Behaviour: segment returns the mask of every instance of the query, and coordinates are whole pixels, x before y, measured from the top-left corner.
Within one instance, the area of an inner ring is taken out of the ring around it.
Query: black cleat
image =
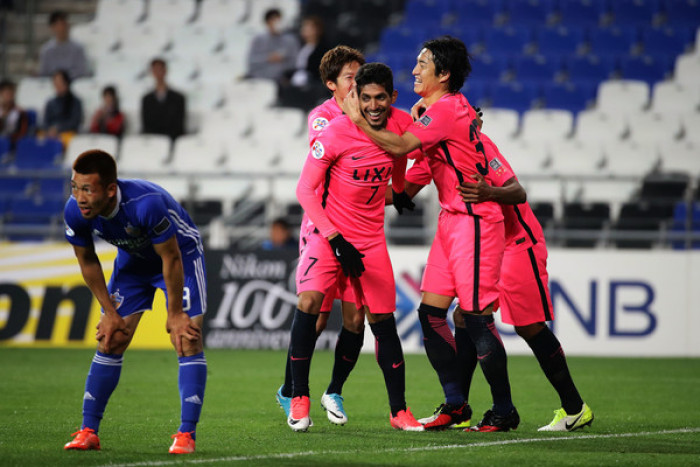
[[[519,414],[514,407],[509,414],[505,416],[500,416],[491,410],[486,411],[482,420],[474,427],[465,429],[464,431],[491,432],[501,431],[506,432],[510,430],[514,430],[518,427],[520,420]]]

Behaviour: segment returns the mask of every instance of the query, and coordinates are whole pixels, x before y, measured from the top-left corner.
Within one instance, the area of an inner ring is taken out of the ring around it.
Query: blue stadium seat
[[[596,84],[588,82],[576,82],[556,83],[555,82],[543,84],[543,95],[545,107],[549,109],[561,109],[570,111],[573,113],[577,113],[587,108],[588,104],[592,103],[595,99],[596,93]]]
[[[453,13],[456,15],[455,22],[463,24],[470,27],[479,26],[492,26],[502,12],[499,2],[488,0],[462,0],[455,3]]]
[[[474,27],[460,22],[456,22],[449,26],[440,28],[439,28],[432,33],[431,37],[436,37],[445,34],[451,35],[463,41],[466,46],[469,53],[472,54],[482,48],[484,39],[483,29],[479,27]]]
[[[638,33],[636,28],[629,26],[612,26],[604,28],[595,28],[591,29],[589,38],[590,52],[595,55],[602,56],[628,55],[639,41]]]
[[[381,34],[380,41],[380,53],[389,54],[411,52],[416,54],[421,42],[427,38],[427,34],[413,29],[406,26],[399,26],[384,29]]]
[[[622,78],[645,81],[651,86],[655,83],[664,79],[666,75],[672,71],[674,61],[672,57],[643,55],[644,56],[631,56],[623,57],[620,61],[620,72]]]
[[[654,0],[615,0],[610,2],[610,7],[614,23],[619,26],[650,26],[655,22],[655,17],[659,14],[660,8],[658,1]]]
[[[399,108],[409,111],[416,102],[420,97],[413,90],[413,82],[403,82],[401,83],[396,83],[395,86],[398,93],[397,99],[394,105]]]
[[[697,0],[669,0],[664,3],[667,21],[667,24],[677,27],[690,27],[697,28],[700,24],[700,5]]]
[[[509,65],[508,60],[505,56],[485,54],[480,54],[480,55],[472,57],[471,62],[472,70],[469,79],[484,80],[488,80],[492,82],[499,81],[506,73],[509,69]]]
[[[462,89],[462,93],[466,96],[468,100],[473,106],[480,107],[487,104],[491,97],[491,85],[492,81],[469,78]]]
[[[579,82],[583,81],[598,82],[609,79],[616,70],[615,60],[610,57],[600,57],[593,55],[587,55],[580,57],[572,57],[565,60],[565,67],[568,73],[570,80]]]
[[[596,26],[600,23],[607,11],[607,6],[605,0],[563,0],[560,4],[560,23],[569,26]]]
[[[23,177],[4,177],[0,176],[0,198],[4,199],[25,196],[28,189],[33,182],[33,178]]]
[[[509,26],[498,28],[492,28],[485,31],[484,39],[484,43],[486,51],[491,54],[517,54],[525,51],[532,42],[532,38],[531,29],[524,27],[518,27]]]
[[[10,142],[9,138],[4,137],[0,137],[0,164],[4,161],[10,150]]]
[[[555,11],[555,2],[552,0],[508,0],[506,7],[511,24],[524,25],[541,26],[547,23]]]
[[[674,57],[683,53],[688,45],[691,43],[694,38],[687,29],[675,27],[668,27],[664,28],[651,28],[645,29],[642,33],[642,42],[645,54],[654,55],[661,55],[666,54]],[[700,10],[700,3],[698,7]]]
[[[17,142],[15,161],[14,163],[17,168],[24,169],[44,169],[55,168],[63,152],[63,148],[62,143],[58,140],[48,138],[44,139],[24,138]]]
[[[696,202],[689,203],[685,201],[678,201],[675,206],[671,226],[671,231],[679,233],[691,231],[697,234],[700,233],[700,203]],[[700,249],[700,241],[693,241],[688,245],[684,240],[670,242],[672,247],[679,250],[686,249],[688,246],[693,249]]]
[[[11,201],[11,210],[13,222],[44,224],[49,223],[55,217],[62,215],[65,202],[65,200],[60,198],[42,197],[38,198],[30,197],[24,197],[15,199]]]
[[[552,81],[561,70],[561,62],[558,57],[548,57],[541,55],[519,56],[514,59],[514,69],[517,81],[541,81],[543,82]]]
[[[451,0],[410,0],[405,7],[404,25],[421,26],[440,24],[443,20],[443,16],[450,12],[451,8]]]
[[[521,114],[530,109],[531,109],[536,100],[539,96],[539,87],[536,83],[520,82],[511,82],[509,83],[500,83],[493,86],[491,98],[491,104],[493,107],[514,109]]]
[[[542,55],[553,56],[560,56],[576,54],[586,41],[584,30],[581,28],[573,27],[558,26],[554,27],[539,29],[535,29],[536,41],[538,45],[538,53]]]
[[[68,180],[66,176],[58,178],[44,178],[39,181],[39,192],[42,197],[50,197],[65,198],[68,193]]]

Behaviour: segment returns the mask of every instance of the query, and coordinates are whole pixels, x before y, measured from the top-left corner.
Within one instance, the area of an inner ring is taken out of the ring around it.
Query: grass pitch
[[[172,457],[166,452],[179,423],[179,400],[177,388],[177,361],[173,351],[127,351],[121,381],[109,404],[100,431],[102,452],[65,452],[61,448],[80,424],[84,382],[93,351],[69,349],[22,349],[0,348],[0,465],[5,466],[97,466],[101,465],[162,466],[195,463],[199,465],[334,465],[594,465],[700,465],[700,359],[569,358],[570,368],[585,401],[593,408],[596,418],[592,427],[573,433],[538,433],[536,428],[549,422],[560,402],[533,357],[510,357],[509,368],[514,400],[523,421],[517,431],[506,433],[466,433],[459,431],[420,433],[396,432],[389,427],[387,398],[381,373],[372,355],[362,355],[343,392],[349,420],[347,426],[331,426],[320,406],[320,397],[328,382],[333,357],[331,352],[317,352],[313,359],[311,381],[313,426],[308,433],[294,433],[287,427],[283,413],[273,397],[282,380],[285,352],[208,350],[209,378],[195,455]],[[416,417],[428,416],[442,400],[438,380],[424,355],[407,355],[407,401]],[[491,404],[487,386],[478,369],[470,402],[475,411],[474,423]]]

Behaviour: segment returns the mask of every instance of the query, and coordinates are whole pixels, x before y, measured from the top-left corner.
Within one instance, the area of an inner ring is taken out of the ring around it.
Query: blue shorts
[[[108,291],[119,315],[123,317],[143,312],[152,308],[156,287],[164,291],[167,304],[167,291],[162,273],[154,275],[140,275],[129,272],[125,272],[116,267],[108,283]],[[191,318],[206,313],[206,276],[204,264],[204,255],[194,254],[182,257],[184,272],[183,309]]]

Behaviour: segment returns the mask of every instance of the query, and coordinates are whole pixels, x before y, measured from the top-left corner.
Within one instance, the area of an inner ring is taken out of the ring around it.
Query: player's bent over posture
[[[423,427],[415,419],[405,403],[405,361],[393,314],[395,307],[395,284],[384,233],[384,197],[389,180],[401,162],[374,144],[345,116],[339,116],[331,121],[315,141],[307,158],[297,188],[297,197],[314,227],[307,230],[296,274],[298,305],[292,324],[289,351],[292,379],[292,398],[288,424],[294,431],[305,431],[311,426],[309,394],[309,370],[316,340],[316,323],[325,295],[335,291],[342,297],[345,290],[352,287],[357,309],[366,315],[376,340],[376,359],[383,373],[389,398],[391,427],[403,430],[422,431]],[[373,63],[364,65],[359,69],[355,78],[362,105],[362,114],[372,126],[402,132],[413,122],[409,115],[390,106],[396,99],[391,70],[385,65]],[[318,197],[315,192],[321,184],[323,188],[322,197]]]
[[[87,377],[83,399],[83,422],[80,430],[73,434],[74,438],[63,447],[67,450],[100,450],[100,441],[97,434],[106,405],[119,380],[124,353],[130,344],[143,312],[151,308],[156,287],[165,292],[167,304],[166,328],[179,359],[179,386],[181,401],[181,424],[168,451],[173,454],[187,454],[195,451],[196,427],[203,403],[207,372],[201,330],[206,304],[206,282],[202,244],[198,230],[185,210],[162,188],[147,181],[118,179],[115,161],[109,154],[99,150],[89,150],[80,155],[74,163],[71,184],[72,195],[64,207],[65,237],[73,246],[84,280],[102,307],[102,314],[97,330],[98,346]],[[93,234],[118,247],[111,280],[106,284],[100,262],[95,252]]]

